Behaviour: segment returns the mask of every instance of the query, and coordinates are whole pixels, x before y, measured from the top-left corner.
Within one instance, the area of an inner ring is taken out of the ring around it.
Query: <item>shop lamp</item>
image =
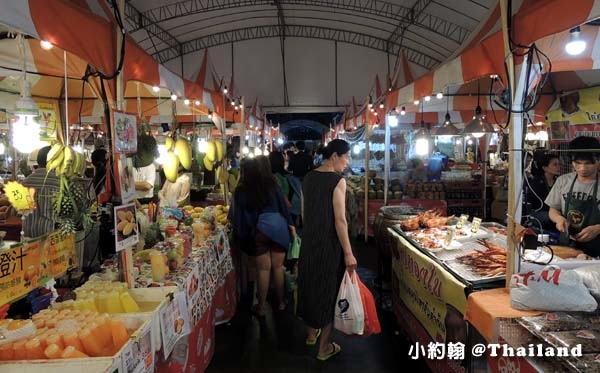
[[[161,89],[157,86],[153,86],[152,89],[154,93],[158,93],[160,90]]]
[[[37,104],[31,99],[31,83],[24,78],[20,81],[21,91],[20,98],[16,101],[14,113],[17,118],[13,123],[12,130],[12,144],[20,153],[29,153],[39,147],[39,141],[40,125],[34,120],[39,114]]]
[[[178,97],[176,94],[173,94],[170,96],[172,101],[176,101]]]
[[[202,103],[198,100],[195,100],[194,103],[195,106],[198,106]]]
[[[201,138],[203,139],[198,139],[198,152],[202,153],[206,153],[208,149],[208,142],[205,140],[207,139]]]
[[[223,93],[226,94],[228,93],[228,90],[226,84],[223,88]]]
[[[384,103],[380,103],[379,106],[380,109],[384,109]]]
[[[449,111],[449,97],[447,97],[447,111],[445,115],[445,120],[442,125],[438,128],[436,132],[436,136],[458,136],[460,133],[459,129],[451,123],[451,117]],[[448,91],[447,94],[448,96]]]
[[[442,99],[443,98],[443,94],[442,92],[438,92],[436,95],[437,100],[438,99]]]
[[[190,100],[188,99],[184,99],[184,104],[187,106],[189,106],[190,102]]]
[[[251,153],[247,154],[247,157],[250,158],[254,158],[255,157],[254,153],[250,152]]]
[[[415,106],[419,105],[420,101],[418,100],[414,100],[414,104]]]
[[[394,128],[398,126],[398,117],[395,115],[389,114],[388,117],[388,122],[390,127]]]
[[[355,144],[353,147],[353,153],[357,155],[360,153],[360,148],[358,144]]]
[[[269,150],[265,149],[263,152],[264,157],[265,156],[268,156],[269,154]]]
[[[41,48],[45,50],[51,50],[53,48],[53,44],[50,42],[45,40],[41,40],[40,43]]]
[[[431,100],[431,96],[427,95],[429,96],[425,96],[424,99],[425,101],[429,102]]]
[[[4,143],[0,143],[0,155],[4,155],[5,153],[5,147]]]
[[[465,126],[462,132],[463,135],[470,134],[475,138],[479,138],[483,137],[487,133],[491,133],[495,132],[493,127],[487,119],[485,115],[482,115],[482,109],[479,102],[480,98],[480,93],[479,80],[478,83],[478,92],[477,96],[478,100],[474,118]]]
[[[243,146],[242,149],[242,154],[246,154],[245,155],[249,154],[249,152],[250,152],[248,147],[247,146]]]
[[[420,129],[415,136],[415,150],[416,154],[420,156],[426,156],[429,152],[429,135],[425,127],[423,108],[423,104],[421,104],[421,118]]]
[[[284,142],[283,138],[279,137],[277,140],[277,143],[280,145],[282,145]]]
[[[400,112],[400,115],[405,115],[406,113],[405,106],[402,106],[402,108]]]
[[[263,155],[262,154],[262,152],[259,147],[256,147],[254,150],[254,155],[257,156]]]
[[[580,33],[581,31],[579,26],[570,30],[570,38],[569,42],[565,46],[565,51],[570,55],[578,55],[582,53],[586,48],[586,42],[580,38]]]

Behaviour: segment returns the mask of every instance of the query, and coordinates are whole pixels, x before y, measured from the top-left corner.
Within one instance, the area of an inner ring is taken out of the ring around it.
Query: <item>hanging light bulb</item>
[[[249,154],[249,152],[250,152],[248,147],[247,146],[243,146],[242,149],[242,154]]]
[[[427,102],[429,102],[431,100],[431,96],[427,95],[429,96],[425,96],[424,100]]]
[[[379,106],[380,109],[384,109],[384,103],[380,103]]]
[[[171,100],[173,101],[176,101],[178,97],[176,94],[172,94],[171,96]]]
[[[190,102],[190,100],[188,99],[184,99],[184,104],[187,106],[189,106]]]
[[[436,136],[456,136],[460,134],[460,132],[458,128],[452,124],[451,119],[451,117],[449,111],[449,97],[447,97],[447,111],[445,116],[445,120],[442,124],[441,127],[438,128],[436,132]]]
[[[51,50],[53,48],[53,44],[50,42],[45,40],[41,40],[40,43],[41,48],[45,50]]]
[[[265,149],[263,152],[264,157],[265,156],[268,156],[269,154],[269,150]]]
[[[254,149],[254,153],[257,157],[258,156],[262,155],[262,152],[259,147],[257,147]]]
[[[421,106],[421,118],[420,129],[415,136],[415,153],[420,156],[426,156],[429,152],[429,135],[426,130],[425,126],[423,108],[423,103]]]
[[[5,153],[5,147],[4,143],[0,143],[0,155],[4,155]]]
[[[420,101],[419,100],[415,100],[414,103],[415,107],[417,105],[419,105]]]
[[[194,103],[195,106],[200,106],[201,102],[199,100],[195,100]]]
[[[223,89],[223,93],[226,94],[228,93],[228,90],[226,84]]]
[[[398,117],[395,115],[389,114],[388,117],[388,122],[390,127],[394,128],[398,126]]]
[[[400,115],[405,115],[406,113],[405,106],[402,106],[402,108],[400,112]]]
[[[161,89],[157,86],[153,86],[152,89],[154,93],[158,93],[160,90]]]
[[[438,99],[442,99],[443,98],[443,94],[442,92],[438,92],[436,95],[437,100]]]
[[[198,151],[201,153],[206,153],[208,149],[208,142],[205,140],[207,139],[201,138],[203,139],[198,139]]]
[[[565,46],[565,51],[570,55],[578,55],[582,53],[586,48],[586,42],[580,38],[580,31],[581,33],[580,27],[576,27],[570,30],[570,38],[569,42]]]
[[[483,137],[487,133],[493,133],[494,129],[490,122],[487,120],[486,116],[482,114],[482,109],[479,103],[480,98],[479,81],[478,82],[478,93],[477,95],[478,99],[477,106],[475,111],[475,115],[471,121],[465,126],[462,132],[463,135],[467,134],[471,134],[474,138],[479,138]]]
[[[353,153],[355,154],[359,154],[360,152],[360,148],[358,144],[355,144],[353,147]]]
[[[282,145],[284,142],[283,138],[281,137],[280,136],[277,140],[277,143],[280,145]]]
[[[212,111],[209,110],[208,115],[207,115],[209,120],[212,120]]]
[[[371,97],[369,95],[368,107],[369,109],[373,108],[373,105]]]
[[[20,98],[16,101],[14,113],[18,118],[13,122],[12,133],[12,144],[20,153],[29,153],[39,147],[39,141],[40,125],[34,120],[39,114],[37,104],[31,99],[31,83],[23,77],[20,81],[20,87],[21,89]]]

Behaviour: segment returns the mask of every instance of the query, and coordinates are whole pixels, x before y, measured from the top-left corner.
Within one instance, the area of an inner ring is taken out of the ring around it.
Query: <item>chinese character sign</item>
[[[35,197],[34,199],[35,192],[35,188],[28,188],[17,182],[11,181],[4,185],[4,190],[11,204],[18,212],[29,211],[35,209]]]
[[[6,250],[0,251],[0,304],[5,304],[21,296],[38,287],[40,275],[45,269],[40,267],[40,258],[39,241],[38,241]]]
[[[59,231],[56,231],[48,236],[45,242],[47,249],[52,276],[57,277],[61,275],[76,264],[74,234],[64,234]]]

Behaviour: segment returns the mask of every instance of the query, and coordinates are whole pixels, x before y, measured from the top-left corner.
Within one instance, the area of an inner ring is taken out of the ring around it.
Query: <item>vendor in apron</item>
[[[571,156],[574,172],[559,177],[553,186],[545,202],[550,207],[549,214],[550,219],[556,224],[556,228],[561,234],[560,244],[573,246],[590,256],[600,257],[600,211],[598,198],[600,194],[598,191],[600,175],[598,170],[600,153],[600,144],[596,138],[583,136],[575,139],[570,143],[569,149],[574,151]]]

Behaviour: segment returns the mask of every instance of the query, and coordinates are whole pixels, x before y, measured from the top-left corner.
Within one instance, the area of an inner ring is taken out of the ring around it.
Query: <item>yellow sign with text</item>
[[[75,247],[73,234],[65,235],[57,231],[47,236],[20,244],[5,250],[0,250],[0,306],[19,298],[40,286],[44,285],[48,279],[62,275],[75,263]]]
[[[23,185],[19,183],[14,181],[10,181],[4,185],[4,191],[8,198],[12,206],[19,212],[27,211],[35,209],[35,188],[28,188]]]
[[[392,266],[399,298],[419,321],[427,331],[433,340],[441,342],[459,342],[466,343],[466,322],[462,319],[466,308],[466,296],[465,291],[466,285],[457,279],[442,266],[415,247],[401,236],[394,232],[394,237],[398,240],[397,253],[394,257]]]

